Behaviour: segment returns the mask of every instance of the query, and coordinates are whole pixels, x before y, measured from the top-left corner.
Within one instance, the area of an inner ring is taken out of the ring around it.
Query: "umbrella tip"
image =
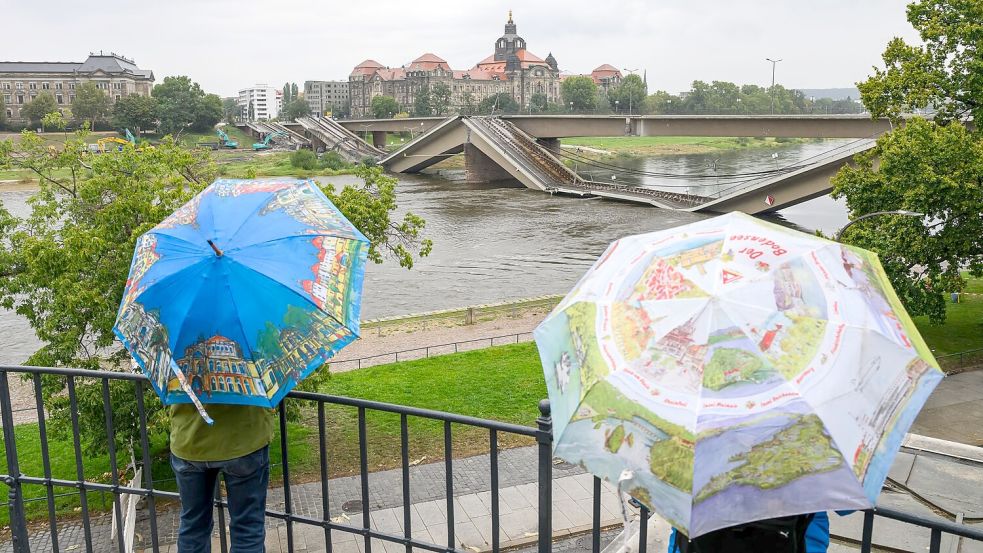
[[[217,256],[220,257],[223,255],[223,252],[214,244],[212,240],[207,240],[207,242],[211,247]]]

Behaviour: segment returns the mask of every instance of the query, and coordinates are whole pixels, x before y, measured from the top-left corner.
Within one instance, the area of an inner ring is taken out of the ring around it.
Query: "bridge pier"
[[[499,165],[470,142],[464,145],[465,165],[465,172],[466,182],[471,183],[484,183],[507,180],[514,180],[515,177]]]
[[[536,141],[538,144],[549,150],[553,152],[559,152],[561,146],[559,138],[537,138]]]
[[[385,150],[387,143],[387,131],[372,131],[372,136],[373,146],[380,149]]]

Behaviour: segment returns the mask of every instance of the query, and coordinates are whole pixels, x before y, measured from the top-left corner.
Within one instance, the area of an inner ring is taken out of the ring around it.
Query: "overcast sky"
[[[693,80],[721,80],[769,85],[772,67],[764,58],[780,58],[776,82],[792,88],[848,87],[867,76],[892,36],[918,40],[906,19],[904,0],[547,0],[350,0],[158,0],[154,1],[0,0],[0,13],[4,14],[0,61],[82,61],[89,51],[113,51],[134,59],[141,68],[153,70],[159,83],[167,75],[186,74],[210,91],[227,97],[256,82],[281,86],[286,81],[347,79],[352,67],[368,57],[388,66],[399,66],[426,52],[436,53],[457,69],[468,69],[493,51],[494,40],[501,35],[509,8],[531,52],[544,58],[552,51],[563,71],[585,74],[604,62],[620,68],[647,70],[649,90],[686,91]]]

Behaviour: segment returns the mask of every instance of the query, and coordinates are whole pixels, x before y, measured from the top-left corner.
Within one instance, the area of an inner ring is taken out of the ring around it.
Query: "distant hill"
[[[860,96],[859,90],[853,86],[848,88],[836,88],[814,89],[799,89],[806,97],[823,98],[829,98],[835,100],[840,100],[848,98],[848,97],[854,100],[858,100]]]

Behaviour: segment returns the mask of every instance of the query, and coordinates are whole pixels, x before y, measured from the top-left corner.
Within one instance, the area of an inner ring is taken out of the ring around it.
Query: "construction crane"
[[[271,140],[275,137],[283,137],[287,134],[281,131],[280,131],[276,131],[267,134],[262,142],[256,143],[252,145],[253,150],[265,150],[271,148],[270,144]]]
[[[237,141],[231,139],[221,128],[215,130],[222,143],[225,148],[233,149],[238,148],[239,145]]]

